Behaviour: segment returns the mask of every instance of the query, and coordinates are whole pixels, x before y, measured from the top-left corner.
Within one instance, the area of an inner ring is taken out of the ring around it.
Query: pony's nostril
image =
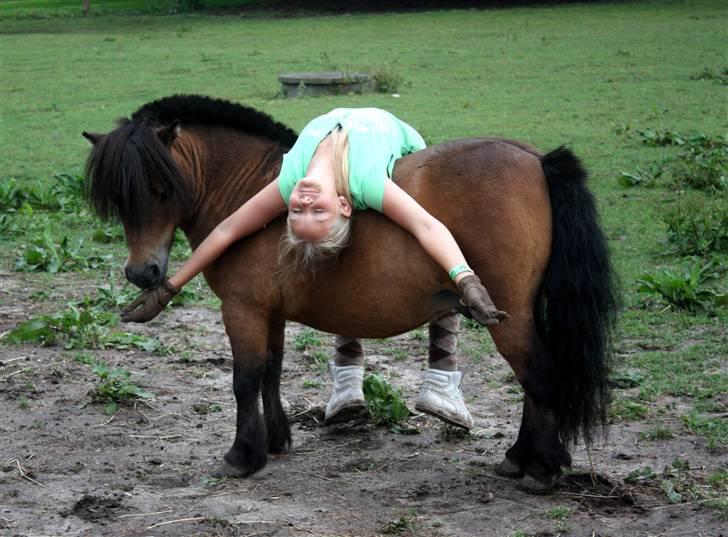
[[[155,264],[150,267],[150,271],[152,276],[155,280],[159,278],[160,274],[160,270],[159,266]]]

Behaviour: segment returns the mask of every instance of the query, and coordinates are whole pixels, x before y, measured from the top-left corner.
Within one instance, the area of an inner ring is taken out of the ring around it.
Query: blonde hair
[[[333,261],[343,248],[350,244],[351,218],[339,214],[328,235],[324,239],[315,242],[303,240],[295,235],[288,224],[285,232],[282,236],[279,249],[279,263],[282,273],[288,274],[292,272],[305,271],[315,271],[321,268],[329,261]],[[349,204],[353,206],[349,183],[349,140],[346,131],[339,125],[330,132],[332,147],[332,156],[335,178],[335,185],[338,195],[344,197]]]

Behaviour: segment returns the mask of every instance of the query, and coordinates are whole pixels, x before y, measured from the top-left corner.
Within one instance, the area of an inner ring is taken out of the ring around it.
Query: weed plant
[[[7,211],[16,211],[27,205],[34,209],[53,211],[72,212],[84,209],[82,194],[83,184],[83,177],[79,174],[56,173],[51,184],[48,188],[38,184],[32,184],[28,186],[21,186],[13,177],[0,179],[0,210]]]
[[[695,192],[687,192],[674,204],[664,212],[663,219],[667,226],[667,233],[668,243],[671,247],[670,253],[675,253],[682,256],[695,255],[706,256],[711,253],[728,253],[728,195],[723,193],[707,200],[705,196]]]
[[[683,417],[683,423],[687,430],[694,434],[702,436],[706,439],[708,448],[713,450],[724,449],[728,443],[728,421],[712,416],[702,414],[696,411],[693,411]]]
[[[66,309],[56,313],[43,315],[30,319],[4,335],[1,341],[12,344],[29,343],[38,343],[42,345],[62,344],[67,349],[92,349],[113,348],[122,349],[135,348],[149,352],[168,354],[171,350],[163,345],[156,339],[135,333],[112,331],[118,325],[119,316],[108,308],[112,303],[115,307],[121,300],[103,290],[96,299],[88,299],[75,303],[69,303]]]
[[[701,258],[690,258],[676,269],[664,268],[652,274],[644,274],[637,282],[639,286],[638,291],[658,298],[677,308],[693,312],[700,311],[712,313],[716,308],[728,305],[728,296],[725,291],[707,286],[708,282],[719,279],[726,268],[724,264],[711,260],[705,260]]]
[[[314,330],[309,328],[306,328],[294,336],[294,348],[298,351],[307,351],[312,348],[321,346],[322,342],[320,338]]]
[[[90,369],[98,378],[100,382],[90,393],[92,402],[110,405],[128,404],[139,399],[147,399],[152,397],[152,394],[130,381],[131,373],[121,367],[111,368],[106,363],[98,362]]]
[[[383,376],[376,374],[367,374],[364,379],[363,386],[363,392],[368,405],[369,412],[374,421],[379,424],[387,426],[395,432],[412,432],[412,430],[404,425],[403,421],[411,415],[411,413],[403,399],[401,391],[395,389]]]
[[[74,356],[75,361],[89,367],[91,371],[99,379],[96,387],[89,391],[91,403],[106,404],[105,413],[112,414],[117,411],[119,405],[132,403],[140,399],[151,399],[152,394],[130,381],[131,373],[121,367],[111,368],[105,363],[86,353],[79,353]]]
[[[636,172],[620,172],[618,180],[623,187],[641,186],[655,186],[664,180],[674,189],[689,188],[710,191],[722,191],[728,189],[728,139],[723,136],[710,136],[700,133],[686,135],[670,130],[642,130],[636,131],[643,144],[654,147],[674,146],[679,148],[677,155],[665,159],[661,162],[653,162],[647,170],[637,168]]]
[[[687,460],[675,459],[670,465],[666,465],[661,472],[656,472],[651,466],[643,467],[631,472],[624,480],[627,484],[636,485],[663,493],[670,503],[679,503],[698,502],[705,503],[712,507],[719,518],[728,520],[728,502],[726,502],[725,494],[728,490],[728,483],[725,472],[717,472],[706,479],[694,472]]]
[[[83,239],[79,239],[75,246],[71,246],[69,238],[65,235],[58,243],[52,238],[50,228],[46,227],[39,238],[34,239],[33,245],[20,251],[16,259],[15,270],[22,272],[47,272],[52,274],[85,269],[96,269],[107,265],[110,255],[80,255],[83,244]]]
[[[728,86],[728,67],[713,69],[706,67],[701,71],[689,77],[692,80],[711,80],[722,86]]]
[[[373,80],[375,85],[375,90],[380,93],[393,94],[399,92],[404,82],[403,76],[397,71],[391,67],[385,66],[378,66],[366,70]]]
[[[413,507],[406,512],[379,528],[379,533],[386,535],[399,535],[403,534],[412,535],[416,535],[418,529],[417,512]]]
[[[667,440],[672,439],[674,435],[671,429],[667,427],[663,426],[657,426],[647,431],[641,432],[639,436],[641,440],[650,441],[654,441]]]

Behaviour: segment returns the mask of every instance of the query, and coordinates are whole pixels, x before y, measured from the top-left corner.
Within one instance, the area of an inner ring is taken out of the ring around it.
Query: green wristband
[[[469,272],[473,272],[471,268],[469,266],[465,265],[458,265],[454,267],[448,272],[448,273],[451,280],[455,280],[456,276],[461,273],[464,272],[468,271]]]

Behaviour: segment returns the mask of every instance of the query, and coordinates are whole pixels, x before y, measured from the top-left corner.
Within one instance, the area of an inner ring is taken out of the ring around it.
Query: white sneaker
[[[434,369],[426,369],[422,386],[415,405],[416,410],[432,415],[450,424],[468,429],[473,427],[474,421],[465,405],[462,393],[459,387],[463,372],[457,371],[451,372]]]
[[[333,390],[325,411],[325,423],[335,423],[348,421],[362,415],[366,410],[366,403],[362,389],[364,372],[363,366],[340,366],[330,363],[330,370],[333,381]]]

